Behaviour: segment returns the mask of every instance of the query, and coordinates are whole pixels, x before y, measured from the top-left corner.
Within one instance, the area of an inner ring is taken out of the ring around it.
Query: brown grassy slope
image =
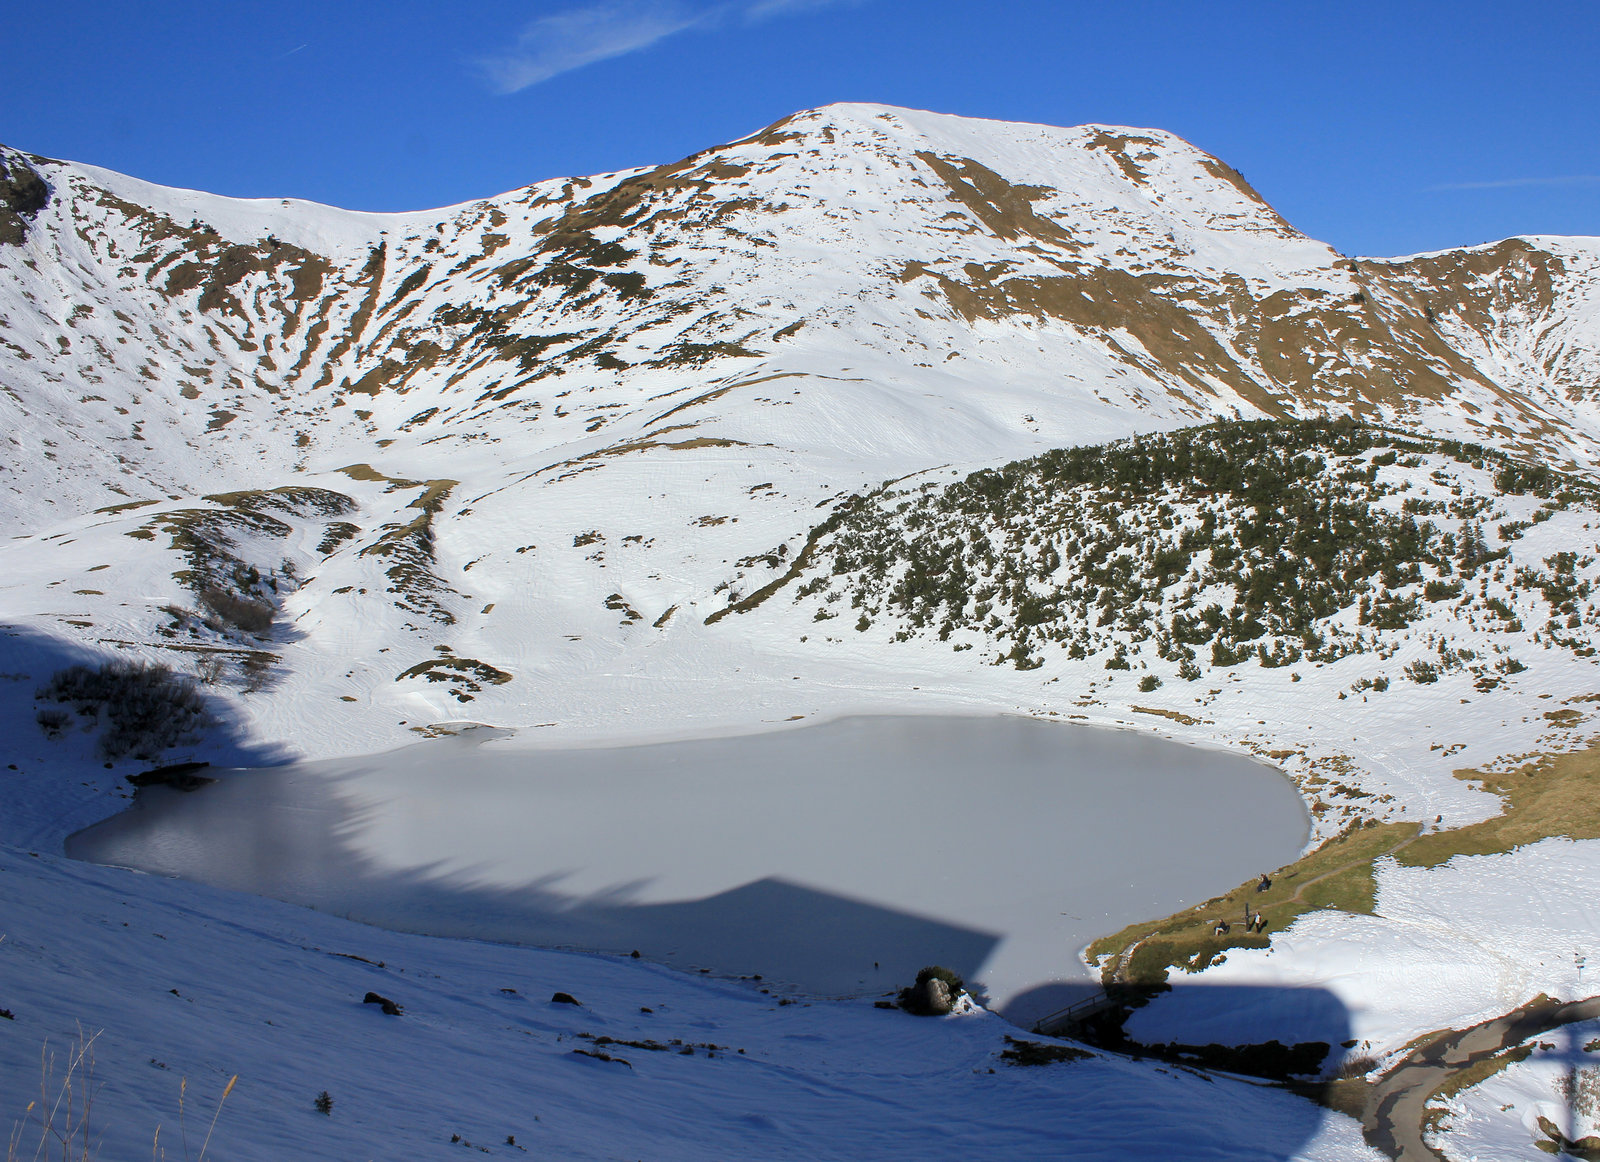
[[[1503,797],[1503,814],[1462,828],[1421,834],[1417,823],[1368,823],[1335,836],[1296,862],[1273,873],[1271,889],[1259,893],[1253,880],[1199,906],[1166,918],[1132,925],[1089,946],[1089,958],[1110,957],[1101,970],[1104,980],[1154,984],[1165,980],[1170,967],[1194,972],[1216,962],[1229,947],[1267,947],[1272,932],[1284,930],[1297,916],[1326,907],[1370,915],[1375,903],[1374,864],[1386,855],[1407,866],[1437,867],[1457,855],[1500,854],[1554,835],[1580,839],[1600,838],[1600,741],[1580,751],[1542,755],[1511,771],[1494,774],[1465,769],[1455,774]],[[1242,923],[1247,909],[1267,917],[1267,933],[1247,933]],[[1232,925],[1225,935],[1213,933],[1218,919]]]

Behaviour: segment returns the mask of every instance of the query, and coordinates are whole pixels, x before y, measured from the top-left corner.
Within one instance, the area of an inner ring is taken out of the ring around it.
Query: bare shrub
[[[1341,1079],[1356,1079],[1364,1077],[1379,1065],[1379,1060],[1375,1057],[1363,1054],[1347,1058],[1340,1064],[1337,1076]]]
[[[202,684],[208,686],[216,686],[222,679],[226,669],[226,663],[224,658],[214,654],[201,656],[197,661],[195,667],[195,677]]]
[[[244,693],[254,693],[267,688],[273,682],[272,655],[256,652],[252,652],[242,662],[240,667],[244,680]]]
[[[35,695],[38,701],[71,704],[81,715],[98,718],[104,729],[97,748],[104,758],[115,759],[127,755],[146,760],[155,759],[162,751],[194,735],[211,720],[203,698],[189,677],[176,675],[167,666],[117,660],[94,666],[79,664],[57,672]],[[41,726],[46,726],[43,717],[51,712],[48,708],[40,712]]]
[[[52,739],[60,737],[70,721],[71,716],[69,712],[56,708],[42,708],[36,712],[36,720],[47,736]]]
[[[200,602],[224,624],[251,634],[264,634],[270,630],[276,611],[272,604],[245,596],[217,587],[209,587],[200,594]]]
[[[1580,1069],[1558,1079],[1556,1085],[1564,1100],[1578,1115],[1593,1120],[1600,1111],[1600,1068],[1590,1067]]]
[[[223,1106],[238,1081],[238,1075],[234,1074],[228,1081],[218,1101],[208,1130],[198,1156],[197,1162],[205,1162],[209,1145]],[[178,1106],[180,1133],[185,1159],[189,1158],[186,1130],[184,1119],[187,1077],[180,1082]],[[156,1132],[156,1145],[159,1145],[159,1134],[160,1130],[159,1125]]]
[[[100,1137],[92,1128],[94,1101],[100,1087],[96,1080],[94,1045],[101,1033],[86,1034],[80,1024],[75,1040],[67,1046],[64,1071],[58,1073],[58,1058],[47,1040],[41,1048],[39,1098],[29,1102],[20,1120],[12,1124],[5,1162],[48,1162],[51,1158],[66,1162],[89,1162],[99,1156]],[[235,1074],[227,1083],[216,1106],[196,1161],[204,1162],[222,1109],[239,1078]],[[185,1121],[186,1077],[179,1082],[178,1118],[184,1157],[189,1158]],[[152,1142],[152,1157],[166,1158],[157,1125]]]

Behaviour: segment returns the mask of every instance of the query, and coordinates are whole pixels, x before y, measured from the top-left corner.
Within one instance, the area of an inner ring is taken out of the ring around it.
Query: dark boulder
[[[929,966],[920,970],[913,985],[901,990],[898,1001],[901,1008],[916,1015],[943,1016],[951,1012],[957,1001],[966,992],[964,983],[959,975],[941,966]]]
[[[383,1013],[392,1016],[401,1016],[404,1008],[392,1000],[374,992],[370,991],[365,994],[363,1004],[376,1004],[380,1006]]]
[[[199,761],[162,766],[125,777],[134,787],[167,786],[182,792],[191,792],[201,787],[216,782],[214,778],[199,775],[198,772],[209,767],[209,762]]]
[[[922,995],[920,999],[920,1008],[925,1014],[938,1016],[947,1014],[951,1011],[953,1004],[950,988],[944,981],[937,978],[931,978],[922,984]]]

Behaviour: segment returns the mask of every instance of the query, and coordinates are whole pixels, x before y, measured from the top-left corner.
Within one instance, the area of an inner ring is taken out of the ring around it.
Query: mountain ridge
[[[90,345],[144,347],[144,365],[93,354],[82,366],[90,380],[172,381],[186,399],[161,402],[199,451],[231,412],[284,472],[306,462],[283,444],[326,429],[366,446],[432,424],[482,418],[481,400],[526,409],[533,384],[553,375],[632,413],[629,396],[679,389],[669,375],[712,365],[786,371],[796,345],[841,371],[867,358],[920,363],[933,379],[955,358],[972,367],[963,380],[1049,381],[1066,410],[1141,409],[1157,424],[1232,414],[1309,414],[1332,408],[1560,458],[1572,468],[1593,461],[1597,426],[1591,401],[1573,409],[1559,395],[1600,381],[1595,283],[1600,243],[1517,240],[1405,259],[1346,259],[1289,227],[1233,170],[1170,134],[1105,127],[1010,126],[987,122],[875,106],[841,105],[795,115],[747,137],[665,166],[549,181],[441,210],[378,216],[268,198],[242,202],[157,187],[60,162],[43,166],[57,191],[40,227],[54,240],[31,260],[51,262],[63,286],[38,288],[9,261],[1,374],[13,389],[36,378],[18,363],[48,355],[80,306],[143,300],[137,333],[90,336]],[[1549,344],[1505,313],[1556,314],[1564,280],[1579,283],[1588,315]],[[388,404],[415,391],[441,396],[433,416]],[[332,412],[365,396],[374,419],[366,428]],[[1439,288],[1461,299],[1488,291],[1491,299],[1453,315]],[[1483,281],[1506,271],[1526,285],[1501,293]],[[59,394],[24,411],[67,413]],[[57,292],[56,314],[41,313],[41,288]],[[290,432],[278,420],[290,409],[309,422]],[[192,490],[170,463],[172,490]],[[115,475],[102,454],[90,476]],[[303,406],[270,408],[275,393]],[[173,327],[174,310],[201,326]]]

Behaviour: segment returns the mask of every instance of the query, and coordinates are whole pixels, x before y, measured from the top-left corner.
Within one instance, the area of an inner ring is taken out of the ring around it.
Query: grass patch
[[[353,480],[361,482],[376,482],[389,483],[391,492],[396,488],[418,487],[422,482],[388,476],[365,463],[355,463],[336,470]]]
[[[1482,1083],[1513,1065],[1526,1060],[1533,1052],[1536,1044],[1531,1043],[1513,1047],[1505,1051],[1479,1060],[1450,1076],[1443,1085],[1430,1096],[1429,1104],[1449,1100],[1465,1090]]]
[[[152,540],[157,531],[170,535],[170,548],[186,557],[187,568],[174,572],[175,579],[198,594],[212,587],[237,590],[252,590],[260,584],[260,570],[254,581],[244,582],[241,577],[251,566],[245,555],[250,540],[287,540],[293,531],[292,526],[254,509],[224,508],[175,510],[155,516],[143,529]]]
[[[1208,725],[1212,724],[1210,720],[1206,720],[1177,711],[1157,708],[1151,708],[1134,705],[1130,707],[1132,712],[1166,718],[1184,725]]]
[[[811,560],[821,539],[833,530],[850,512],[857,499],[853,497],[848,499],[824,522],[812,530],[802,548],[795,556],[790,568],[778,578],[763,586],[748,597],[731,603],[723,609],[712,612],[704,621],[709,626],[731,613],[745,613],[757,607],[796,578],[800,576]]]
[[[1333,837],[1300,860],[1273,873],[1271,887],[1263,893],[1254,879],[1194,908],[1158,921],[1138,923],[1092,943],[1087,951],[1090,958],[1111,957],[1102,972],[1106,979],[1137,984],[1159,984],[1166,980],[1169,967],[1194,972],[1218,962],[1229,948],[1267,948],[1271,931],[1280,931],[1302,914],[1328,907],[1370,915],[1374,904],[1373,862],[1415,838],[1419,828],[1415,823],[1360,825]],[[1267,932],[1247,932],[1244,922],[1246,910],[1266,917]],[[1227,933],[1216,933],[1218,920],[1229,924]]]
[[[1236,1046],[1219,1044],[1193,1045],[1176,1043],[1141,1047],[1161,1057],[1207,1070],[1247,1075],[1282,1081],[1317,1074],[1330,1049],[1328,1042],[1314,1041],[1285,1045],[1275,1040]]]
[[[1363,1116],[1372,1084],[1361,1078],[1341,1078],[1323,1083],[1307,1094],[1324,1107],[1343,1114],[1359,1122]]]
[[[106,514],[112,515],[159,503],[159,500],[135,500],[127,502],[116,504],[93,510],[95,515]]]
[[[317,552],[324,556],[330,555],[347,541],[355,537],[361,531],[359,526],[353,523],[344,521],[335,521],[326,526],[325,534],[317,547]]]
[[[649,363],[653,367],[698,368],[718,359],[734,357],[745,358],[758,358],[761,353],[751,351],[734,342],[697,343],[689,342],[678,342],[665,350]]]
[[[1197,907],[1160,920],[1132,925],[1089,946],[1089,958],[1110,957],[1102,971],[1105,979],[1140,984],[1162,983],[1172,967],[1194,972],[1219,962],[1229,948],[1268,946],[1271,932],[1281,931],[1306,912],[1329,908],[1360,914],[1372,914],[1375,898],[1374,863],[1387,855],[1406,866],[1437,868],[1456,855],[1502,854],[1547,838],[1600,839],[1600,742],[1579,751],[1541,756],[1501,774],[1462,769],[1456,775],[1502,797],[1504,813],[1462,828],[1419,835],[1419,824],[1369,822],[1332,838],[1301,859],[1273,873],[1271,887],[1263,893],[1252,880]],[[1267,933],[1247,932],[1243,922],[1247,910],[1266,916]],[[1219,919],[1231,925],[1226,933],[1215,932]]]
[[[453,624],[456,618],[443,603],[442,595],[456,593],[432,570],[436,562],[433,521],[458,482],[454,480],[400,481],[376,473],[366,465],[355,465],[339,470],[357,479],[379,479],[391,481],[389,491],[402,487],[421,487],[424,491],[406,507],[421,511],[408,522],[388,522],[378,539],[361,550],[359,556],[386,558],[391,562],[385,572],[391,583],[389,592],[395,596],[395,604],[406,611],[426,616],[443,625]]]
[[[270,631],[276,611],[276,606],[270,602],[251,599],[218,587],[209,587],[200,594],[201,604],[225,625],[255,635],[265,635]]]
[[[309,486],[283,486],[269,490],[248,490],[205,495],[204,499],[224,507],[255,511],[274,510],[284,512],[296,517],[327,516],[343,515],[355,509],[354,501],[343,493]]]
[[[551,466],[543,471],[561,468],[572,469],[579,465],[598,466],[593,463],[607,457],[619,456],[658,448],[679,451],[750,446],[744,441],[715,437],[693,437],[677,441],[660,440],[654,437],[660,433],[648,433],[641,437],[581,455]],[[581,472],[587,468],[576,468]]]
[[[1021,1040],[1007,1035],[1005,1039],[1009,1047],[1000,1053],[1001,1060],[1015,1066],[1038,1066],[1069,1062],[1094,1056],[1091,1052],[1076,1047]]]
[[[206,624],[218,632],[237,630],[256,635],[268,633],[280,602],[280,580],[296,585],[291,565],[264,559],[278,556],[268,548],[273,541],[288,541],[295,528],[278,517],[327,522],[354,509],[354,500],[341,493],[321,488],[286,486],[281,488],[212,494],[202,498],[218,507],[174,510],[155,515],[142,528],[128,533],[152,540],[159,531],[170,536],[170,548],[184,556],[187,567],[174,572],[174,579],[196,593],[211,615]]]
[[[1456,855],[1501,854],[1555,835],[1579,840],[1600,838],[1600,742],[1578,751],[1543,755],[1508,772],[1495,774],[1471,770],[1456,771],[1456,777],[1480,784],[1481,788],[1503,797],[1505,813],[1467,827],[1425,835],[1396,857],[1406,866],[1437,867]]]

